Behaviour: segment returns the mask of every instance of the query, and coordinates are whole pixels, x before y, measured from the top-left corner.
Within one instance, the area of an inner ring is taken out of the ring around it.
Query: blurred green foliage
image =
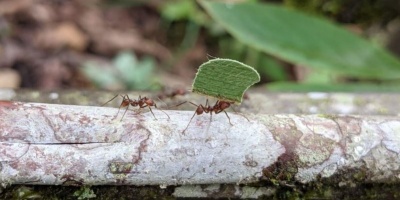
[[[237,39],[250,46],[294,64],[299,64],[305,67],[311,67],[314,69],[305,81],[310,86],[310,90],[320,90],[322,87],[311,87],[320,84],[326,84],[329,86],[339,83],[339,80],[351,79],[364,80],[378,80],[382,82],[390,79],[391,82],[400,80],[400,61],[382,48],[375,45],[322,18],[305,14],[282,6],[268,4],[254,3],[230,4],[216,2],[200,1],[209,14]],[[333,87],[340,91],[339,84]],[[343,89],[348,89],[344,83]]]
[[[161,3],[156,1],[120,0],[116,1],[107,1],[115,4],[128,5],[151,4],[158,8],[162,20],[163,26],[168,32],[175,31],[167,34],[183,36],[179,39],[175,38],[167,40],[175,42],[179,48],[172,49],[177,57],[194,46],[199,37],[203,38],[210,49],[219,49],[209,53],[213,56],[228,58],[240,61],[254,67],[259,72],[264,82],[273,82],[270,86],[271,90],[286,90],[292,87],[300,90],[341,91],[365,91],[369,88],[373,91],[392,91],[395,85],[400,83],[400,61],[382,48],[348,31],[331,21],[355,25],[361,29],[376,24],[383,26],[400,17],[400,1],[396,0],[375,1],[371,0],[242,0],[240,6],[234,6],[236,1],[226,3],[213,1],[166,0]],[[308,68],[306,76],[301,78],[300,84],[288,81],[296,75],[287,63]],[[147,87],[141,87],[143,81],[134,75],[122,78],[124,83],[133,89]],[[120,75],[113,78],[104,78],[99,84],[114,82]],[[175,28],[183,24],[184,28]],[[169,44],[169,48],[176,46]],[[143,74],[150,74],[144,70]],[[327,21],[324,17],[332,19]],[[131,71],[124,68],[125,72]]]
[[[206,25],[207,19],[206,15],[200,10],[201,9],[197,6],[196,1],[178,0],[180,1],[170,1],[170,2],[163,5],[161,9],[161,16],[171,21],[188,20],[192,21],[200,25]]]
[[[378,84],[365,82],[361,83],[344,84],[340,83],[333,84],[323,83],[296,83],[296,84],[289,82],[276,82],[268,84],[268,90],[272,91],[287,92],[304,92],[315,91],[334,92],[338,91],[345,92],[398,92],[400,91],[398,83],[392,83]]]
[[[204,27],[210,35],[212,37],[217,41],[219,50],[218,57],[228,58],[236,60],[242,61],[251,66],[255,66],[256,70],[262,73],[264,79],[268,81],[281,81],[288,80],[287,73],[280,63],[276,59],[241,42],[233,38],[226,35],[226,31],[217,23],[207,18],[206,14],[196,2],[197,1],[179,0],[169,1],[162,6],[160,11],[163,18],[170,22],[187,21],[184,37],[180,46],[180,50],[184,51],[193,46],[199,35],[200,27]],[[248,0],[245,2],[257,2],[257,0]]]
[[[140,62],[133,53],[124,51],[120,53],[115,57],[111,66],[100,66],[93,62],[86,62],[82,68],[83,72],[92,82],[96,84],[99,88],[108,89],[115,87],[122,86],[120,89],[136,90],[156,90],[160,88],[159,84],[156,82],[157,78],[154,73],[155,65],[154,59],[149,57],[144,57]]]
[[[219,40],[219,56],[224,58],[228,58],[241,61],[249,65],[254,67],[261,75],[264,80],[269,82],[274,81],[284,81],[289,79],[288,75],[282,63],[278,61],[273,57],[267,54],[241,42],[233,38],[227,37]]]
[[[383,0],[379,1],[375,0],[283,0],[285,6],[292,7],[301,10],[305,12],[317,14],[327,16],[334,19],[339,22],[344,23],[355,23],[360,24],[369,25],[373,23],[386,24],[395,19],[398,18],[400,11],[400,1],[396,0]]]
[[[171,28],[173,23],[185,21],[185,24],[183,38],[181,42],[178,46],[178,54],[187,50],[193,46],[198,38],[201,27],[208,27],[207,19],[208,20],[206,15],[200,8],[195,1],[181,0],[176,0],[174,1],[165,1],[160,8],[160,13],[163,20],[165,29],[169,29],[174,33],[174,29],[170,29]],[[180,30],[176,32],[181,32]]]

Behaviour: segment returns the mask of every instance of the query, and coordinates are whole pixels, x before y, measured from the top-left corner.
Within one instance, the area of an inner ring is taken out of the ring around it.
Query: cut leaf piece
[[[192,92],[193,92],[213,97],[218,99],[223,100],[229,101],[237,103],[241,103],[244,92],[252,85],[260,81],[260,76],[256,70],[249,66],[237,61],[228,59],[221,59],[217,58],[217,59],[210,60],[199,67],[198,71],[194,80],[192,88]]]

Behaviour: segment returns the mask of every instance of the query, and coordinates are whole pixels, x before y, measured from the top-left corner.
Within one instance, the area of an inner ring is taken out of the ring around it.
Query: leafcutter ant
[[[171,91],[167,92],[168,91],[165,91],[159,94],[158,97],[159,99],[172,98],[179,95],[183,95],[182,96],[186,94],[187,92],[188,91],[182,88],[178,88],[176,89],[175,89]]]
[[[151,107],[153,106],[154,107],[158,109],[164,113],[170,118],[170,117],[166,112],[161,109],[157,107],[156,103],[150,98],[144,97],[142,98],[139,94],[139,98],[136,100],[130,99],[128,95],[127,94],[125,95],[120,95],[123,98],[118,110],[117,117],[121,108],[122,107],[126,107],[126,109],[121,119],[122,122],[122,120],[127,111],[129,107],[130,106],[135,107],[139,107],[139,109],[146,108],[147,106],[155,119],[157,119],[154,114]],[[118,95],[117,95],[113,97],[113,98],[102,105],[103,106],[116,98]]]
[[[234,103],[232,102],[221,100],[217,100],[214,106],[209,105],[208,100],[207,98],[205,106],[204,106],[201,104],[198,105],[191,102],[189,102],[191,104],[197,107],[194,113],[186,127],[183,131],[182,133],[185,133],[195,115],[200,115],[204,113],[210,113],[210,123],[212,119],[212,113],[218,114],[222,112],[224,112],[226,115],[228,119],[230,124],[233,125],[230,120],[230,118],[226,111],[225,110],[230,107],[237,113],[231,106]],[[188,102],[186,102],[186,101],[176,105],[178,106]],[[250,121],[247,117],[243,116],[245,118],[249,121]]]

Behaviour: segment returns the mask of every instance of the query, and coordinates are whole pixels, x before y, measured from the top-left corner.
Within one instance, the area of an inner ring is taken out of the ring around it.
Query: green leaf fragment
[[[260,81],[260,76],[256,70],[249,66],[237,61],[228,59],[220,59],[216,59],[210,60],[199,67],[198,71],[194,80],[192,88],[192,92],[213,97],[222,100],[229,101],[237,103],[241,103],[244,92],[252,85]]]

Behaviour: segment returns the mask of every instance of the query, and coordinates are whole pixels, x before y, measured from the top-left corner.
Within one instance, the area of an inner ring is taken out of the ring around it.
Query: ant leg
[[[226,111],[224,110],[220,110],[214,113],[218,114],[221,113],[223,111],[226,115],[230,124],[233,125],[230,120],[230,118]]]
[[[127,106],[127,108],[124,114],[124,116],[127,110],[128,110],[129,104],[126,104],[124,105],[125,100],[130,100],[128,95],[126,94],[127,95],[122,96],[124,95],[120,95],[123,99],[120,105],[118,110],[117,115],[117,117],[120,111],[121,107],[123,107]]]
[[[208,111],[206,111],[207,105],[208,100],[207,98],[206,105],[206,106],[204,106],[201,104],[198,105],[194,103],[189,101],[190,102],[186,101],[185,101],[181,103],[180,103],[177,105],[175,106],[179,106],[183,104],[188,102],[189,103],[196,107],[197,108],[201,107],[204,112],[208,113]]]
[[[126,113],[129,107],[129,105],[128,105],[120,121],[122,121],[122,120]],[[120,111],[118,111],[117,116],[119,112]]]
[[[226,111],[224,110],[223,110],[227,117],[228,117],[229,123],[233,126],[232,122],[231,124],[230,118]]]
[[[196,114],[196,112],[194,112],[194,113],[186,127],[182,132],[184,134],[190,124],[192,120]]]
[[[147,103],[146,105],[138,106],[140,107],[136,110],[135,111],[136,114],[140,114],[142,112],[142,108],[144,108],[148,107]]]
[[[158,119],[156,118],[154,113],[153,112],[151,108],[151,106],[147,105],[145,105],[140,107],[139,108],[137,112],[140,112],[142,108],[144,108],[148,107],[150,111],[155,119],[156,120]],[[165,113],[168,117],[170,120],[170,117],[166,112],[161,109],[159,109],[156,105],[155,103],[154,107]]]
[[[158,97],[156,98],[163,103],[164,104],[165,104],[168,109],[168,105],[162,100]]]
[[[197,107],[200,106],[191,102],[188,102],[191,104]]]
[[[238,112],[231,106],[231,108],[235,113],[236,114],[240,115],[245,118],[250,122],[250,120],[244,115]]]
[[[192,104],[192,105],[197,107],[197,108],[201,107],[203,111],[201,111],[207,113],[211,112],[207,110],[208,104],[207,106],[208,102],[208,98],[204,107],[202,104],[200,104],[198,105],[194,103],[190,102],[188,103]]]
[[[207,127],[206,131],[207,135],[209,132],[210,126],[211,128],[212,118],[212,112],[210,112],[210,120]],[[208,141],[212,140],[211,139],[211,137],[209,137],[205,140]]]
[[[158,108],[156,104],[154,104],[154,107],[161,111],[168,116],[169,120],[170,118],[170,117],[166,112],[159,108]],[[150,106],[149,107],[150,109]],[[154,114],[153,113],[153,115],[154,115]]]
[[[143,107],[148,107],[150,111],[155,119],[156,121],[157,119],[154,114],[151,108],[151,107],[146,105],[146,106]]]
[[[184,104],[185,103],[187,103],[187,101],[183,101],[185,102],[182,102],[178,104],[173,106],[167,107],[169,109],[175,107],[177,107]]]
[[[144,108],[148,106],[147,105],[140,107],[139,105],[139,107],[135,112],[136,114],[140,114],[142,112],[142,108]]]

